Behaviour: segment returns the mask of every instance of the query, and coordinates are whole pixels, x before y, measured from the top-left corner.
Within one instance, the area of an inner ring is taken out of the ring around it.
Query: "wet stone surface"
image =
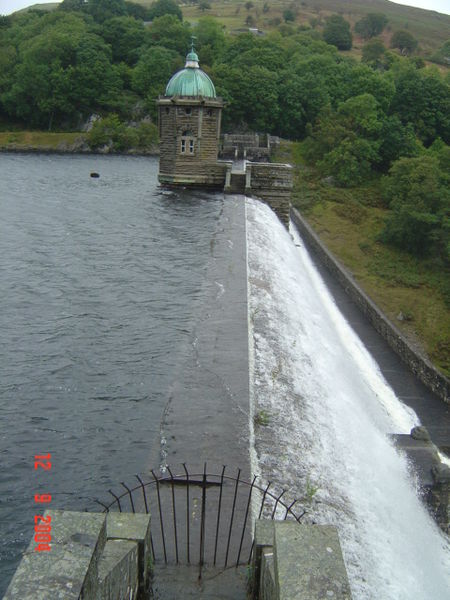
[[[167,566],[165,567],[157,567],[154,574],[152,600],[178,600],[186,598],[203,598],[207,600],[247,600],[247,575],[248,571],[246,567],[222,569],[204,568],[201,581],[198,577],[199,573],[198,567],[180,566]]]

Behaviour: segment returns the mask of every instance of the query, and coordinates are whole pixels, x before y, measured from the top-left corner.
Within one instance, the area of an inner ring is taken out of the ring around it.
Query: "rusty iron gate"
[[[138,475],[134,475],[138,483],[131,487],[122,481],[120,493],[109,490],[112,500],[108,503],[95,500],[106,511],[150,513],[152,517],[151,532],[151,547],[154,563],[198,565],[200,579],[204,566],[226,567],[250,564],[253,548],[253,538],[252,531],[255,518],[280,519],[294,519],[299,522],[305,513],[296,514],[294,507],[297,500],[288,503],[285,499],[286,489],[276,493],[270,482],[262,487],[257,484],[257,476],[250,482],[241,478],[241,469],[235,475],[229,474],[225,465],[220,473],[209,473],[205,463],[202,471],[190,472],[184,463],[180,473],[174,474],[169,466],[166,473],[159,475],[152,470],[150,478],[146,481]]]

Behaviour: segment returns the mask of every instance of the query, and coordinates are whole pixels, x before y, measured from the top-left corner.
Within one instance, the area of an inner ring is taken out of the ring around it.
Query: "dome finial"
[[[195,51],[194,42],[197,38],[196,37],[192,35],[191,38],[191,49],[189,53],[187,54],[185,68],[199,68],[199,60],[198,56]]]

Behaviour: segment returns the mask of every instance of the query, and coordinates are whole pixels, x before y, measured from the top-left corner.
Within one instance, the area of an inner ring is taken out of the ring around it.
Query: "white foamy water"
[[[447,600],[450,596],[450,548],[448,542],[421,504],[406,459],[397,452],[390,440],[388,433],[407,433],[420,422],[414,412],[399,401],[384,379],[376,363],[339,311],[295,230],[289,235],[268,207],[253,200],[247,200],[250,320],[253,340],[253,415],[263,412],[265,425],[255,426],[256,469],[263,477],[291,490],[294,497],[302,498],[310,522],[331,523],[337,526],[355,600]]]

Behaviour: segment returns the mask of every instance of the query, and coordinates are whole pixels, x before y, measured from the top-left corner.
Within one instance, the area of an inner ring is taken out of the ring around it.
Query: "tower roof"
[[[175,73],[169,81],[166,88],[165,96],[200,96],[214,98],[216,97],[216,91],[213,83],[207,74],[199,68],[199,60],[194,48],[193,37],[190,52],[187,54],[185,68]]]

